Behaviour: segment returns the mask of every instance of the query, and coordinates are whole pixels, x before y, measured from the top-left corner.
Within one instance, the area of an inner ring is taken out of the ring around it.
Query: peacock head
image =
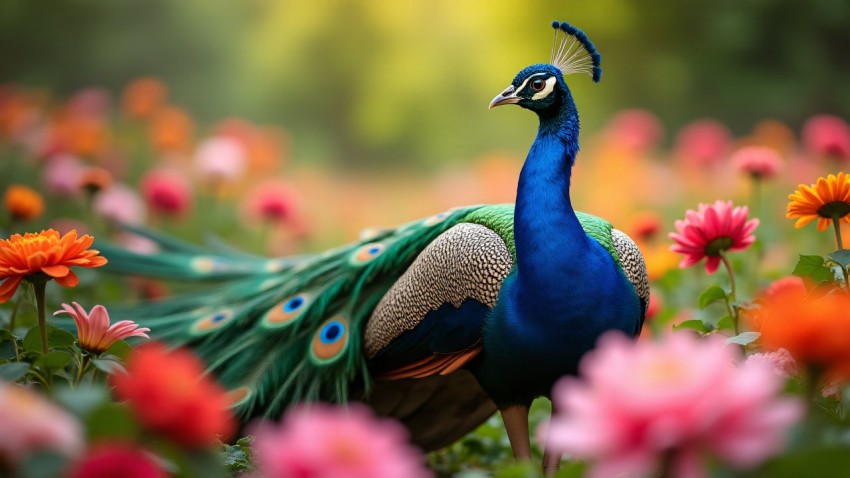
[[[599,82],[601,74],[601,57],[584,32],[565,22],[552,21],[552,26],[555,31],[552,52],[552,61],[548,64],[537,64],[526,67],[517,74],[510,86],[492,100],[490,108],[507,104],[515,104],[538,113],[538,114],[558,108],[565,102],[572,102],[570,91],[564,80],[565,75],[575,73],[585,73],[591,75],[594,82]]]

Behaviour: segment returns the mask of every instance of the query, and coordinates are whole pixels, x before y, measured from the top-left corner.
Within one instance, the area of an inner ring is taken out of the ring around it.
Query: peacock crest
[[[554,31],[554,35],[550,63],[562,71],[563,75],[582,73],[591,75],[593,81],[599,83],[601,76],[601,57],[596,48],[584,32],[565,22],[552,21],[552,27]]]

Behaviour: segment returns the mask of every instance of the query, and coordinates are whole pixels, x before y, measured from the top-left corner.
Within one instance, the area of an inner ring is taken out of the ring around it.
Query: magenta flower
[[[764,179],[774,177],[778,173],[782,163],[782,159],[776,151],[767,147],[752,146],[739,149],[732,155],[730,159],[736,168],[741,171],[746,173],[755,178]]]
[[[750,468],[783,450],[788,430],[801,417],[803,406],[797,399],[778,397],[785,380],[763,364],[754,361],[735,366],[735,348],[718,339],[701,340],[691,334],[681,333],[669,334],[660,342],[634,342],[619,334],[611,333],[601,338],[597,349],[586,356],[580,366],[581,379],[570,377],[562,379],[553,389],[553,401],[559,411],[540,435],[552,451],[570,454],[573,458],[591,461],[589,477],[634,476],[653,476],[662,465],[668,467],[666,476],[701,477],[706,474],[702,461],[705,455],[709,455],[735,468]]]
[[[77,303],[73,302],[73,307],[67,304],[62,304],[63,310],[54,312],[53,316],[63,313],[68,313],[73,318],[78,330],[78,340],[82,349],[97,354],[102,353],[109,349],[115,342],[131,337],[137,337],[150,338],[145,332],[149,332],[150,328],[141,328],[134,322],[126,320],[117,322],[111,325],[107,310],[101,305],[95,305],[89,314]]]
[[[130,224],[140,224],[144,222],[146,214],[146,210],[144,202],[136,191],[126,185],[118,183],[110,186],[98,192],[94,198],[93,204],[93,208],[96,213],[103,217],[116,222]]]
[[[246,215],[255,222],[279,224],[295,220],[300,204],[300,199],[298,194],[290,184],[284,181],[272,179],[264,181],[251,190],[245,199],[244,206]]]
[[[697,165],[708,166],[716,163],[725,157],[731,146],[731,134],[726,126],[714,120],[704,119],[689,124],[682,128],[677,135],[675,147],[676,156]]]
[[[47,159],[43,172],[43,182],[48,192],[54,195],[64,197],[73,197],[79,195],[81,191],[80,184],[80,179],[84,167],[81,161],[74,156],[66,154],[58,154]]]
[[[746,206],[734,207],[731,201],[718,201],[711,205],[699,204],[697,211],[687,210],[685,220],[677,220],[674,224],[676,231],[668,235],[676,242],[669,248],[673,251],[685,255],[678,267],[685,268],[695,264],[707,257],[705,268],[708,274],[714,274],[720,263],[723,251],[738,251],[747,249],[755,240],[753,233],[760,221],[756,218],[747,220],[748,210]]]
[[[850,127],[845,120],[839,117],[830,115],[818,115],[811,118],[805,123],[802,133],[802,140],[808,150],[819,156],[830,156],[845,159],[850,159]]]
[[[186,176],[174,170],[159,169],[148,172],[142,180],[141,188],[143,196],[151,210],[170,216],[180,216],[188,211],[192,203],[192,187]]]
[[[642,109],[632,109],[622,111],[613,116],[606,127],[606,133],[612,141],[630,151],[639,152],[645,152],[656,146],[663,136],[663,126],[656,116],[652,112]]]
[[[67,478],[111,478],[115,477],[130,478],[164,478],[169,475],[160,466],[153,455],[145,450],[132,445],[118,442],[97,444],[75,463],[67,474]]]
[[[54,450],[70,456],[81,451],[83,444],[82,428],[77,420],[39,395],[21,386],[0,381],[0,473],[7,471],[4,467],[13,467],[29,453],[39,450]]]
[[[356,404],[344,409],[320,404],[315,404],[308,407],[304,406],[290,410],[279,425],[264,423],[255,427],[254,433],[258,467],[262,477],[271,478],[310,477],[321,478],[422,478],[432,476],[424,467],[422,457],[416,449],[407,443],[407,434],[401,425],[388,419],[378,419],[367,408]]]
[[[242,144],[235,140],[225,137],[212,137],[201,142],[196,149],[194,160],[196,169],[203,177],[215,182],[236,180],[244,172],[246,160],[246,154]]]

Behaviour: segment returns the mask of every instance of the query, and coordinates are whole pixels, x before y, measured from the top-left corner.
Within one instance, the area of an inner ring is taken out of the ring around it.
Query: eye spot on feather
[[[198,334],[207,333],[222,327],[231,321],[235,315],[233,311],[229,309],[225,309],[209,313],[194,322],[192,328],[192,332]]]
[[[285,260],[281,259],[275,259],[267,262],[265,269],[269,272],[280,272],[285,268],[287,264]]]
[[[228,404],[228,408],[234,408],[244,403],[251,397],[252,393],[248,387],[244,386],[241,386],[234,389],[230,390],[226,393],[226,397]]]
[[[350,263],[353,265],[362,265],[370,262],[381,255],[386,250],[386,245],[382,243],[370,243],[359,247],[351,254]]]
[[[315,334],[311,346],[311,357],[314,362],[321,365],[327,364],[336,360],[342,355],[348,344],[348,322],[346,318],[341,316],[336,316],[324,322]]]
[[[287,298],[280,302],[267,312],[261,321],[265,326],[274,328],[292,324],[303,315],[311,301],[311,297],[307,294],[300,294]]]
[[[450,211],[446,211],[434,215],[424,220],[422,224],[425,226],[432,226],[440,223],[450,216]]]

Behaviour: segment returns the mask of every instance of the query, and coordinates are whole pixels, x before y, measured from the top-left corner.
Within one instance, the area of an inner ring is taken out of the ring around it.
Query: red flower
[[[730,147],[731,141],[731,135],[725,125],[713,120],[700,120],[692,123],[681,129],[678,134],[675,148],[677,157],[687,160],[697,165],[705,166],[713,164],[725,156]]]
[[[190,207],[192,199],[191,192],[191,185],[185,176],[175,171],[167,170],[155,170],[150,172],[143,178],[141,186],[142,192],[151,210],[173,216],[183,215]]]
[[[656,146],[663,135],[663,127],[657,117],[649,111],[640,109],[623,110],[612,117],[607,126],[607,133],[613,142],[631,151],[640,152],[648,151]]]
[[[214,445],[218,439],[228,439],[234,430],[234,420],[228,410],[229,402],[226,392],[215,382],[204,374],[203,365],[192,353],[185,349],[168,350],[162,343],[152,342],[137,348],[127,361],[127,373],[112,374],[110,381],[118,398],[127,402],[140,421],[148,428],[187,448],[198,448]]]
[[[148,452],[130,445],[120,444],[101,444],[88,451],[74,466],[69,474],[69,478],[111,478],[115,477],[130,478],[163,478],[167,476],[164,470],[157,465]]]
[[[803,142],[810,151],[821,156],[832,156],[845,159],[850,158],[850,126],[843,119],[836,116],[826,115],[818,115],[809,119],[803,127],[802,136]]]
[[[679,264],[681,268],[690,267],[707,256],[706,272],[713,275],[721,261],[721,253],[727,250],[738,251],[748,248],[755,240],[753,232],[759,223],[758,219],[747,220],[748,210],[746,206],[734,207],[731,201],[718,201],[710,205],[700,204],[697,211],[687,210],[685,220],[676,220],[675,225],[676,231],[668,236],[676,242],[669,249],[685,256]]]
[[[755,146],[740,148],[734,153],[730,159],[737,169],[746,173],[756,178],[770,178],[774,176],[778,173],[781,166],[782,160],[778,153],[771,148]]]

